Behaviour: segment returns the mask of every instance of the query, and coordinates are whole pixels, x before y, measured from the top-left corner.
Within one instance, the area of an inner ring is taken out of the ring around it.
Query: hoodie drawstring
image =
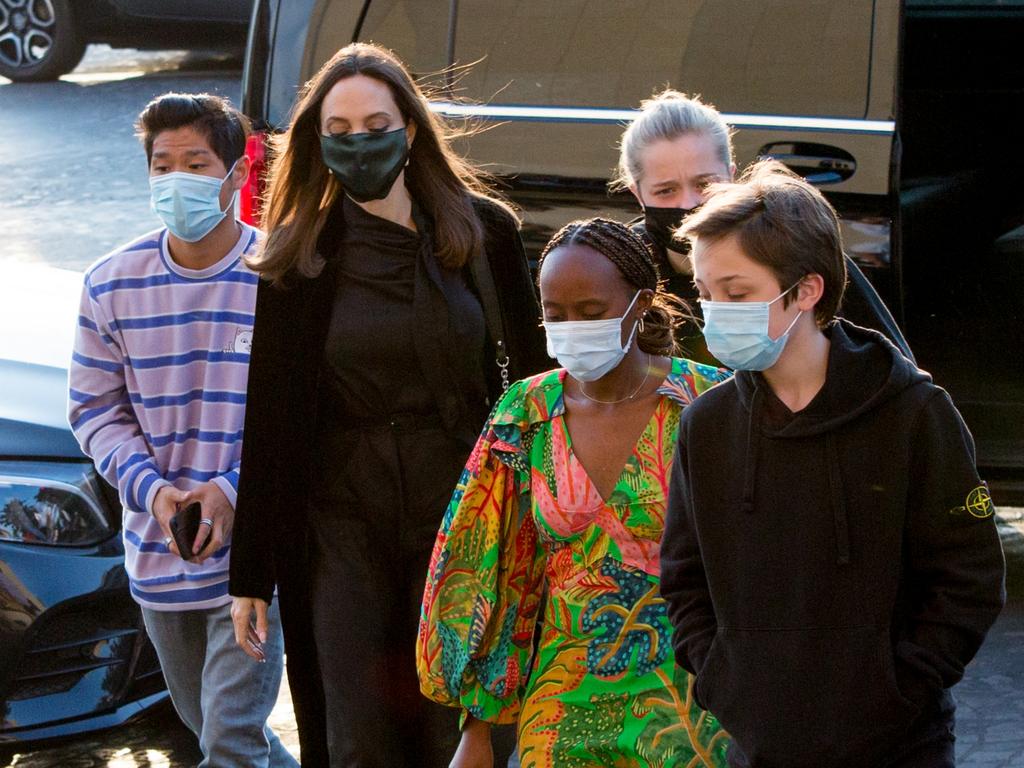
[[[759,439],[757,434],[759,409],[761,393],[755,382],[753,394],[751,398],[748,422],[744,484],[741,502],[741,511],[750,514],[754,512],[754,497],[756,486],[756,477]]]
[[[835,527],[837,550],[837,563],[841,565],[850,564],[849,524],[843,492],[838,451],[833,433],[829,432],[826,436],[826,462],[828,469],[828,480]]]

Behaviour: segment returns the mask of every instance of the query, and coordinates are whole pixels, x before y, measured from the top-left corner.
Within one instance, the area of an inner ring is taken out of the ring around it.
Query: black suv
[[[477,62],[458,83],[459,93],[482,105],[467,108],[441,97],[433,106],[441,114],[499,123],[464,146],[471,158],[500,173],[523,214],[527,246],[536,250],[556,228],[576,217],[603,213],[629,219],[637,213],[632,199],[607,194],[605,184],[617,159],[616,141],[638,102],[666,84],[714,102],[734,128],[739,167],[761,156],[774,156],[820,187],[841,213],[847,249],[867,273],[897,317],[919,361],[954,397],[977,439],[979,462],[1002,504],[1024,499],[1024,345],[1014,334],[1024,317],[1024,155],[1019,151],[1024,102],[1024,59],[1016,53],[1024,33],[1024,0],[937,2],[933,0],[680,0],[670,4],[533,0],[256,0],[243,81],[243,107],[263,132],[283,129],[298,89],[336,49],[354,40],[378,42],[395,50],[417,75],[431,75],[455,63]],[[262,160],[262,142],[256,137],[249,147],[255,159]]]

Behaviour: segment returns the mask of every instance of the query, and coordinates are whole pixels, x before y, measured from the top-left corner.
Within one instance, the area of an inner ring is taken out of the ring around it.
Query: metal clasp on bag
[[[509,369],[510,359],[505,349],[505,345],[502,339],[496,342],[496,349],[497,353],[495,361],[500,371],[502,386],[502,390],[503,394],[508,391],[510,384]]]

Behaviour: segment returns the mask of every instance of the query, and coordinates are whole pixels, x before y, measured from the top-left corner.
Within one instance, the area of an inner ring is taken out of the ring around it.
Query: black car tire
[[[70,0],[0,0],[0,75],[17,82],[25,82],[53,80],[74,69],[84,56],[86,44],[77,31]],[[38,59],[25,51],[26,43],[43,42],[48,37],[52,42]]]

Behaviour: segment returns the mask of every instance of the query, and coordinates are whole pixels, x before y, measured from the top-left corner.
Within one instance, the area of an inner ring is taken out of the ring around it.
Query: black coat
[[[326,743],[322,733],[323,699],[313,640],[309,598],[308,527],[305,519],[309,490],[312,486],[318,397],[326,336],[335,295],[337,254],[344,222],[338,204],[318,242],[318,250],[327,264],[318,277],[290,279],[288,287],[278,288],[263,280],[258,289],[249,374],[243,448],[232,547],[229,590],[233,596],[257,597],[269,602],[277,588],[289,665],[289,679],[297,718],[304,766],[327,764]],[[539,308],[516,221],[499,206],[481,201],[475,205],[485,230],[484,248],[497,290],[510,361],[509,373],[513,381],[552,366],[545,353]],[[442,421],[450,434],[466,442],[467,456],[486,415],[486,403],[466,403],[452,377],[457,367],[445,359],[454,352],[445,342],[443,328],[426,327],[417,342],[422,372],[436,396]],[[490,402],[496,402],[501,387],[492,341],[488,335],[485,363]],[[429,299],[443,311],[445,270],[431,267],[434,289]],[[466,268],[468,285],[480,296]]]

